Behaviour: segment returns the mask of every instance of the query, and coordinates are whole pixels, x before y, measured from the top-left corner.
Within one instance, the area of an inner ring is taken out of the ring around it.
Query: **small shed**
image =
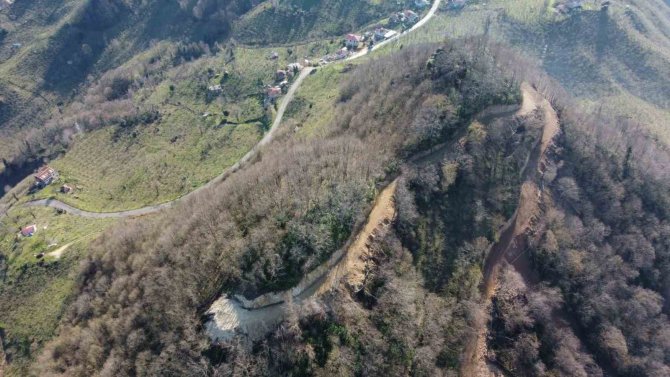
[[[281,87],[277,86],[272,86],[274,87],[269,87],[266,92],[268,98],[272,100],[276,99],[276,98],[282,94]]]
[[[336,59],[345,59],[348,55],[349,57],[349,52],[347,48],[345,47],[338,51],[336,55]]]
[[[208,87],[208,90],[211,92],[218,93],[222,91],[222,86],[219,84],[215,85],[212,85]]]
[[[30,237],[35,233],[37,229],[36,224],[32,224],[32,225],[25,226],[25,227],[21,229],[21,235],[25,237]]]
[[[66,184],[63,184],[60,189],[61,193],[67,194],[71,192],[72,192],[73,188],[70,186]]]
[[[377,40],[383,40],[387,31],[387,29],[380,27],[378,28],[376,28],[374,32],[374,39]]]
[[[282,81],[286,79],[287,73],[285,70],[277,70],[276,73],[276,77],[275,75],[276,81]]]

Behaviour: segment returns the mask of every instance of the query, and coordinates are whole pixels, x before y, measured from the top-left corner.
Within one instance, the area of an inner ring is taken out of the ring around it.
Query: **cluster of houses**
[[[347,57],[350,51],[355,50],[359,48],[367,42],[369,47],[378,42],[391,38],[398,34],[397,31],[379,26],[372,31],[369,31],[361,35],[351,33],[346,35],[344,41],[345,48],[339,51],[335,54],[332,54],[323,58],[321,62],[326,62],[343,59]],[[405,28],[416,23],[420,18],[419,14],[413,10],[409,9],[404,10],[392,14],[389,19],[389,24],[394,25],[401,25]],[[428,0],[414,0],[414,7],[419,10],[423,9],[431,5]]]
[[[344,47],[333,53],[324,56],[317,62],[313,63],[306,59],[304,63],[305,66],[313,66],[324,65],[334,61],[343,60],[350,56],[352,52],[359,49],[367,43],[369,47],[377,42],[392,38],[399,33],[394,30],[385,28],[380,26],[361,35],[353,33],[347,34],[344,39]],[[265,89],[266,98],[265,96],[264,106],[275,103],[277,98],[287,91],[291,78],[296,75],[304,68],[300,63],[291,63],[284,69],[277,70],[275,74],[275,83],[272,85],[267,85]],[[419,20],[419,15],[414,11],[410,9],[392,14],[390,20],[391,24],[401,24],[406,27],[415,23]],[[414,0],[413,4],[416,9],[421,10],[431,5],[429,0]],[[213,85],[208,87],[208,91],[217,93],[222,91],[222,85]],[[278,52],[271,52],[268,59],[277,60],[279,56]]]
[[[58,179],[58,172],[54,168],[45,165],[37,170],[34,175],[34,187],[38,189],[42,189],[51,184]],[[37,230],[36,224],[32,224],[24,227],[20,229],[20,235],[24,237],[32,237]],[[66,194],[73,192],[73,187],[64,183],[60,188],[59,192]]]
[[[411,9],[407,9],[402,11],[395,13],[389,19],[392,24],[402,24],[406,26],[411,25],[415,23],[419,20],[419,15]]]
[[[266,86],[266,93],[265,106],[276,101],[277,98],[288,90],[289,82],[292,78],[300,73],[304,67],[302,64],[296,62],[289,64],[283,69],[277,70],[275,74],[275,84]],[[307,60],[305,60],[305,65],[309,65],[311,63]]]

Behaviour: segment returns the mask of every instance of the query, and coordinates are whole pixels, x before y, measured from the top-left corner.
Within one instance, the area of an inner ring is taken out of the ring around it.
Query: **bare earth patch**
[[[507,259],[512,258],[511,262],[515,262],[523,256],[524,246],[524,235],[531,226],[533,220],[539,213],[540,209],[539,204],[542,193],[541,188],[542,170],[546,163],[546,153],[560,131],[560,126],[557,113],[545,98],[527,83],[522,83],[523,104],[516,115],[521,116],[527,115],[539,108],[543,113],[544,122],[542,135],[539,145],[539,153],[529,160],[524,173],[526,178],[521,187],[518,206],[513,216],[502,230],[500,239],[497,244],[493,245],[487,257],[484,268],[483,298],[485,305],[484,309],[486,313],[490,313],[492,297],[497,294],[498,286],[497,282],[500,265]],[[497,376],[504,375],[500,369],[490,362],[489,351],[486,343],[488,334],[488,327],[484,322],[479,328],[476,341],[466,348],[463,366],[461,371],[463,375],[482,377]],[[524,276],[528,276],[530,271],[518,271]],[[518,263],[514,265],[530,267],[526,264]]]

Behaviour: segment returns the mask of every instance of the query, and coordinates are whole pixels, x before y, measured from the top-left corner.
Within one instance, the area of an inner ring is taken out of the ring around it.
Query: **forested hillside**
[[[395,9],[402,8],[385,1],[376,5],[358,1],[264,2],[249,0],[221,1],[213,0],[149,1],[115,0],[74,0],[66,2],[18,1],[0,11],[0,26],[6,33],[0,44],[0,72],[4,73],[0,85],[0,159],[0,184],[13,186],[44,160],[50,160],[67,151],[73,135],[93,130],[80,120],[95,118],[96,128],[113,127],[122,119],[129,123],[151,123],[152,117],[141,116],[147,109],[129,109],[129,103],[100,103],[133,98],[132,94],[169,74],[168,70],[206,55],[220,51],[222,46],[235,47],[231,40],[259,45],[258,38],[281,42],[303,43],[307,40],[335,38],[385,16]],[[265,57],[259,54],[244,68],[256,68]],[[96,88],[110,92],[92,102],[91,94]],[[109,78],[119,75],[113,71],[125,66],[123,77],[112,83]],[[108,117],[92,116],[90,112],[109,112]],[[255,83],[258,77],[246,73],[244,78]],[[270,21],[262,19],[267,11],[273,14]],[[296,30],[296,17],[305,20]],[[159,107],[153,110],[163,112],[169,110]],[[331,42],[334,50],[340,44]],[[273,70],[267,70],[267,75],[271,77]]]
[[[222,291],[253,293],[290,286],[303,274],[316,266],[348,238],[353,227],[374,195],[376,185],[396,173],[400,162],[414,151],[462,133],[473,115],[491,105],[518,102],[518,90],[496,67],[493,57],[476,58],[476,45],[471,50],[451,49],[438,53],[427,67],[427,62],[435,48],[413,49],[357,69],[349,82],[341,89],[340,104],[342,117],[330,125],[324,138],[301,140],[286,139],[268,146],[257,162],[232,177],[221,186],[185,203],[181,210],[158,219],[146,220],[115,228],[100,239],[81,273],[79,292],[59,338],[45,351],[41,364],[45,370],[73,375],[86,375],[96,371],[115,374],[147,373],[152,374],[181,373],[194,368],[209,368],[200,354],[207,343],[198,326],[200,310]],[[382,106],[383,111],[375,113],[363,109]],[[407,63],[399,70],[398,61]]]
[[[569,11],[565,2],[502,1],[446,3],[425,28],[407,33],[378,49],[363,47],[350,59],[299,67],[289,78],[287,65],[342,49],[342,35],[373,27],[394,12],[411,7],[426,14],[430,5],[413,1],[323,0],[71,0],[59,2],[18,0],[0,10],[0,131],[0,182],[16,187],[0,200],[0,376],[415,376],[670,377],[670,152],[662,126],[669,107],[670,58],[668,2],[648,0],[633,4],[587,1]],[[167,203],[161,210],[132,217],[81,217],[69,210],[34,206],[27,200],[57,198],[95,214]],[[29,189],[33,179],[16,180],[10,173],[27,175],[46,161],[60,172],[59,183],[41,190]],[[232,325],[216,333],[217,317]],[[271,89],[284,93],[270,99]]]

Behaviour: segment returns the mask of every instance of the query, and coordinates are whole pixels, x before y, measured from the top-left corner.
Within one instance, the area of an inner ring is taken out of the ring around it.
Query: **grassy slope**
[[[46,340],[54,335],[75,283],[75,270],[90,241],[105,228],[112,224],[114,220],[94,220],[65,215],[58,215],[53,209],[39,208],[15,208],[3,219],[0,228],[0,308],[0,328],[4,333],[4,342],[9,356],[14,361],[6,371],[8,375],[26,375],[26,368],[30,359]],[[19,228],[29,224],[36,224],[39,228],[33,237],[25,238],[18,236]],[[46,256],[42,259],[35,258],[36,254],[50,252],[70,243],[70,247],[66,249],[60,259]]]
[[[154,124],[139,126],[127,130],[119,127],[106,128],[92,132],[78,139],[68,153],[51,163],[61,174],[60,182],[36,194],[35,198],[54,197],[83,209],[98,211],[107,211],[136,208],[174,199],[193,190],[231,166],[257,142],[268,125],[262,105],[263,87],[258,83],[271,84],[276,70],[303,57],[321,56],[338,48],[336,43],[316,42],[289,48],[261,49],[239,48],[191,63],[185,68],[177,68],[167,74],[167,78],[155,89],[148,89],[135,94],[135,102],[155,106],[161,114],[161,120]],[[229,78],[223,82],[223,95],[208,100],[206,86],[220,82],[224,71],[229,71]],[[57,192],[62,182],[78,187],[75,194],[65,195]],[[281,56],[276,60],[267,59],[273,50]],[[213,114],[206,119],[201,116],[206,112]],[[215,75],[207,75],[210,69]],[[223,124],[224,119],[231,123]]]

